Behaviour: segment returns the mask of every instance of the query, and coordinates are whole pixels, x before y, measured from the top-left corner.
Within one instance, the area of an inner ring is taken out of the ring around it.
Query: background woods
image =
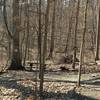
[[[85,74],[84,66],[88,66],[87,68],[90,70],[89,64],[93,64],[97,67],[99,62],[99,58],[100,54],[99,55],[100,37],[100,1],[98,0],[0,0],[0,70],[1,72],[9,70],[16,70],[33,71],[35,67],[35,75],[36,83],[38,79],[40,83],[39,88],[41,100],[43,99],[43,95],[45,79],[45,72],[48,71],[55,71],[53,70],[59,71],[59,70],[63,72],[70,71],[70,70],[75,72],[74,75],[77,71],[78,78],[77,79],[77,85],[80,86],[82,74],[83,74],[83,69]],[[38,82],[36,85],[37,86]]]
[[[48,1],[49,3],[49,7],[46,6],[48,6],[47,1],[43,0],[42,0],[41,7],[41,32],[42,42],[44,37],[47,37],[47,44],[46,49],[47,47],[47,52],[46,57],[51,58],[55,57],[56,53],[62,52],[60,54],[60,55],[67,54],[67,55],[72,54],[76,52],[79,53],[80,43],[83,31],[84,31],[84,23],[85,9],[86,1],[64,0],[52,0]],[[30,57],[30,60],[35,59],[37,53],[33,54],[32,52],[35,52],[38,46],[37,41],[39,25],[38,23],[39,15],[39,9],[38,0],[32,1],[31,0],[27,1],[28,0],[24,1],[18,0],[20,1],[15,1],[7,0],[5,4],[5,11],[4,8],[3,1],[1,1],[0,5],[1,5],[0,9],[1,15],[0,19],[2,24],[0,25],[1,35],[1,45],[1,51],[5,51],[4,56],[5,54],[5,56],[9,54],[9,56],[14,55],[17,50],[19,47],[18,52],[22,53],[20,55],[22,57],[17,57],[18,55],[16,57],[19,59],[24,59],[20,61],[22,62],[25,59],[29,59]],[[87,11],[87,27],[85,39],[85,43],[84,52],[86,52],[89,50],[88,54],[89,53],[97,51],[95,55],[99,55],[97,53],[98,51],[96,45],[98,44],[97,41],[99,37],[96,38],[96,34],[99,26],[99,20],[98,23],[99,17],[99,4],[97,0],[89,0]],[[18,39],[19,43],[14,43],[16,39],[16,42]],[[46,36],[45,35],[45,33],[49,33]],[[79,54],[74,54],[75,57],[75,55],[77,56]],[[5,25],[5,19],[7,25]],[[11,51],[11,54],[8,53]],[[6,42],[5,44],[5,40],[6,38]],[[14,49],[15,47],[15,50],[11,50]],[[14,36],[17,35],[19,36]]]

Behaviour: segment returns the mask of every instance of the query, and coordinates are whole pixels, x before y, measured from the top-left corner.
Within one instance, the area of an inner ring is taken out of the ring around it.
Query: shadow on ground
[[[81,84],[92,85],[100,86],[100,78],[93,78],[95,79],[85,80],[81,81]],[[45,81],[46,82],[59,82],[72,83],[78,83],[75,81],[65,80],[53,79],[46,78]]]
[[[20,96],[21,99],[19,100],[27,100],[27,96],[28,98],[31,94],[32,96],[36,94],[35,91],[32,90],[31,87],[25,87],[22,85],[17,83],[17,81],[20,81],[20,79],[16,80],[18,79],[15,80],[11,78],[13,77],[0,77],[0,86],[4,87],[8,89],[15,89],[19,92],[21,93]],[[67,93],[63,93],[57,92],[59,93],[49,92],[44,92],[44,100],[46,99],[47,100],[47,98],[56,98],[58,100],[71,100],[69,99],[78,100],[98,100],[100,99],[96,99],[89,97],[84,96],[75,92],[76,91],[72,92],[74,91],[70,91]],[[37,92],[38,94],[39,96],[39,92]],[[58,82],[60,81],[55,81]]]
[[[19,80],[11,80],[11,78],[7,79],[7,77],[3,77],[3,79],[0,78],[0,86],[3,87],[7,88],[8,89],[14,89],[19,92],[21,93],[20,96],[21,100],[28,100],[26,98],[30,96],[30,95],[34,95],[34,91],[29,87],[24,87],[24,86],[17,83],[17,81],[21,81]]]
[[[68,93],[61,93],[47,92],[43,93],[45,94],[44,96],[45,100],[47,98],[56,98],[56,100],[98,100],[100,99],[96,99],[82,95],[75,92],[68,91]],[[71,93],[70,94],[70,92],[71,92]]]

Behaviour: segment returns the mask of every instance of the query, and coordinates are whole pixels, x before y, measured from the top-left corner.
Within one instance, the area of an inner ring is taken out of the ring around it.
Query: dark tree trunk
[[[51,40],[50,47],[49,58],[48,56],[49,59],[53,58],[54,45],[55,39],[54,41],[55,33],[55,16],[56,4],[56,0],[52,1],[54,2],[53,11],[52,23],[52,27]]]
[[[20,26],[19,28],[20,24],[19,13],[19,0],[13,0],[13,33],[12,31],[13,35],[13,49],[12,53],[14,53],[12,55],[11,64],[9,68],[9,70],[22,70],[25,68],[23,67],[21,61],[22,63],[21,59],[19,45],[19,30]]]

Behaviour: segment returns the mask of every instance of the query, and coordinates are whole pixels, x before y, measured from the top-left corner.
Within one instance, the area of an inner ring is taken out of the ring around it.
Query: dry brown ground
[[[74,97],[72,99],[70,99],[68,95],[68,91],[73,90],[74,87],[76,87],[77,75],[77,71],[75,72],[72,71],[70,67],[70,65],[62,65],[70,69],[69,73],[68,71],[63,72],[59,70],[58,70],[61,65],[57,65],[51,64],[51,65],[49,64],[47,69],[45,73],[45,81],[44,85],[45,95],[45,100],[96,100],[100,100],[100,75],[99,70],[100,70],[99,66],[93,65],[91,66],[85,65],[82,70],[86,70],[82,73],[87,72],[84,74],[82,74],[81,83],[82,84],[80,88],[75,88],[75,92],[78,93],[76,97],[75,98],[72,94],[73,92],[70,94]],[[0,100],[35,100],[36,88],[36,84],[35,79],[36,73],[35,71],[31,72],[25,71],[8,71],[8,72],[1,75],[0,76]],[[39,79],[36,80],[38,80],[37,85],[37,90],[39,86]],[[39,95],[37,94],[38,99],[36,100],[39,100]],[[38,71],[37,74],[38,76]],[[92,71],[89,71],[90,70]]]

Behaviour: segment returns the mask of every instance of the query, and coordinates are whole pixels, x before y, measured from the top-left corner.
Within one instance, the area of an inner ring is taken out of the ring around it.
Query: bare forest
[[[0,0],[0,100],[100,100],[100,0]]]

